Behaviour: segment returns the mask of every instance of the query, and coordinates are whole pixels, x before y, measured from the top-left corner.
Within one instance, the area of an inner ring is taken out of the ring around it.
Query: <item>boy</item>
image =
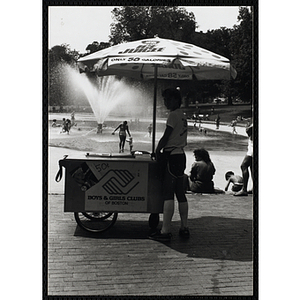
[[[167,121],[164,133],[157,146],[155,155],[157,160],[160,161],[162,156],[163,156],[166,163],[163,173],[163,184],[164,188],[163,195],[164,200],[163,213],[163,222],[162,229],[150,235],[148,238],[161,241],[170,241],[172,236],[171,232],[171,223],[174,212],[174,193],[178,201],[178,204],[181,221],[181,226],[179,231],[179,235],[184,238],[189,238],[189,230],[187,226],[188,212],[188,203],[185,195],[183,182],[184,176],[184,172],[186,165],[186,158],[184,148],[187,143],[187,121],[183,112],[180,108],[181,104],[181,95],[179,90],[175,89],[165,89],[162,94],[166,108],[170,111]],[[160,152],[163,148],[163,153]]]
[[[131,152],[132,152],[133,146],[133,139],[131,135],[128,139],[129,140],[125,140],[129,143],[130,151]]]
[[[243,186],[243,179],[242,177],[238,175],[234,175],[234,172],[230,171],[228,171],[227,173],[226,171],[225,178],[227,182],[227,186],[226,184],[225,191],[229,190],[228,189],[230,184],[232,183],[232,188],[230,189],[234,192],[237,192],[241,190]]]

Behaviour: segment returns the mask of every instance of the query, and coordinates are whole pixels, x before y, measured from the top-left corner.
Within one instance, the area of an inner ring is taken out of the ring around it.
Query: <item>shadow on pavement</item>
[[[171,242],[163,242],[164,245],[180,253],[185,253],[188,257],[197,258],[203,258],[223,260],[248,261],[252,261],[252,220],[216,217],[208,217],[189,219],[190,237],[188,240],[182,240],[178,235],[177,231],[180,226],[180,221],[172,221],[173,233],[173,238]],[[95,234],[84,231],[78,225],[73,235],[87,238],[104,239],[148,239],[149,228],[147,222],[143,221],[117,220],[116,224],[106,232],[99,234]],[[156,243],[163,243],[161,242],[152,241]]]

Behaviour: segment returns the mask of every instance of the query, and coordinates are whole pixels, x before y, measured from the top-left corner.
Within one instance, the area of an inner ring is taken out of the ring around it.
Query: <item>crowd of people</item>
[[[69,119],[63,118],[62,121],[62,125],[58,124],[56,119],[53,119],[51,126],[54,127],[61,127],[61,129],[60,133],[65,133],[69,134],[71,127],[76,126],[75,119],[75,112],[72,112],[71,115],[71,120]]]

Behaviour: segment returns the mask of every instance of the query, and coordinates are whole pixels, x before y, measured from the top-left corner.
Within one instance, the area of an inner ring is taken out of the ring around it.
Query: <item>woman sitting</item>
[[[195,161],[191,167],[190,176],[185,175],[186,190],[189,190],[195,193],[214,193],[216,192],[214,188],[213,176],[216,170],[210,158],[209,153],[205,149],[201,148],[201,149],[194,150]]]

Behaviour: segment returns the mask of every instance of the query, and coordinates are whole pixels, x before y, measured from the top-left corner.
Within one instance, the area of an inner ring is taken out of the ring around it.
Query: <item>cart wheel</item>
[[[149,226],[152,229],[156,229],[159,223],[159,214],[157,213],[151,213],[149,217],[149,222],[148,220]]]
[[[85,212],[84,213],[80,212],[75,212],[74,214],[77,224],[83,229],[90,232],[99,233],[104,232],[113,226],[117,219],[118,213],[101,212],[97,213]]]
[[[104,220],[110,217],[113,213],[109,212],[82,212],[83,215],[87,218],[91,220]]]

